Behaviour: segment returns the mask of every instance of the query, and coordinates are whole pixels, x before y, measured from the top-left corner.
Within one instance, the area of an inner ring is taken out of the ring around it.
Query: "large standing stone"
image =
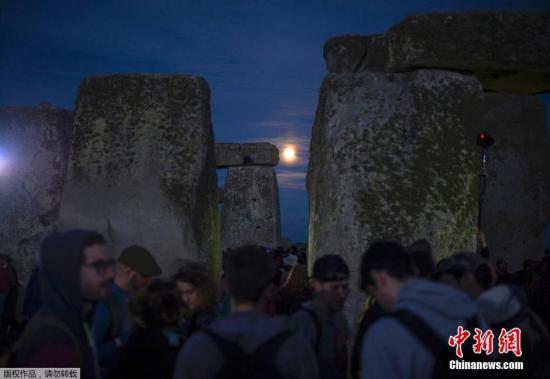
[[[76,102],[75,133],[67,181],[64,189],[61,208],[60,223],[63,228],[90,228],[105,233],[117,254],[129,244],[142,244],[154,253],[165,274],[172,272],[183,258],[198,260],[211,263],[216,269],[220,269],[219,223],[213,135],[210,118],[209,87],[202,78],[177,75],[137,75],[117,75],[87,78],[81,85]]]
[[[324,56],[328,72],[335,73],[373,71],[385,71],[386,67],[387,53],[387,40],[385,35],[371,35],[367,36],[351,35],[332,37],[325,43],[324,50]]]
[[[458,250],[475,248],[477,197],[477,149],[475,145],[476,129],[479,125],[482,91],[478,80],[474,77],[446,71],[430,70],[419,70],[411,73],[399,74],[370,73],[350,74],[330,74],[325,78],[321,91],[311,143],[307,182],[310,214],[308,251],[316,258],[327,253],[337,253],[345,257],[352,271],[352,283],[356,283],[361,254],[374,238],[391,238],[407,243],[419,238],[426,238],[433,244],[436,259]],[[357,315],[361,306],[360,297],[356,294],[348,301],[349,313]]]
[[[58,216],[63,183],[65,178],[73,124],[71,112],[45,104],[35,107],[12,107],[0,108],[0,244],[2,252],[12,256],[21,282],[25,283],[35,262],[35,257],[38,253],[41,240],[54,229]]]
[[[465,70],[472,71],[479,77],[485,89],[507,92],[535,93],[550,90],[550,12],[531,13],[507,12],[475,12],[470,13],[435,13],[410,16],[391,28],[388,33],[388,71],[399,72],[423,67]]]
[[[247,143],[243,144],[231,143],[216,143],[216,164],[218,168],[225,168],[233,166],[253,165],[266,166],[274,166],[278,164],[279,160],[279,152],[276,146],[269,143]]]
[[[546,129],[546,115],[544,104],[534,96],[523,95],[484,93],[484,121],[490,134],[495,138],[495,144],[489,149],[488,174],[482,226],[487,236],[492,260],[505,259],[509,261],[512,269],[520,269],[522,261],[526,259],[540,259],[544,250],[545,227],[550,220],[550,143]]]
[[[279,198],[276,175],[272,167],[252,166],[244,166],[242,167],[229,167],[225,182],[222,221],[222,238],[223,248],[233,248],[247,244],[257,244],[271,248],[279,246],[280,236],[280,219]]]

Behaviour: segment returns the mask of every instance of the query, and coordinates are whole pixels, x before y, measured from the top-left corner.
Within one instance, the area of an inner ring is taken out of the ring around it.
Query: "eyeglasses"
[[[94,269],[98,275],[102,275],[103,274],[109,269],[114,269],[116,262],[114,259],[109,259],[105,260],[97,260],[89,263],[85,263],[81,266],[89,267]]]

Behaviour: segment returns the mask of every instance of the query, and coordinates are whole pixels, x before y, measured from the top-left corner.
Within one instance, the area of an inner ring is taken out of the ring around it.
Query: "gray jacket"
[[[254,351],[261,345],[272,337],[281,332],[288,329],[288,319],[284,316],[272,317],[256,312],[234,312],[223,318],[218,319],[208,326],[208,329],[220,336],[238,343],[245,353],[250,353]],[[215,377],[223,366],[224,362],[224,357],[211,337],[204,332],[200,331],[191,336],[189,340],[185,342],[177,358],[174,374],[174,379],[206,379]],[[285,377],[300,379],[318,379],[319,375],[314,352],[303,337],[298,335],[291,335],[283,344],[274,357],[275,365]]]

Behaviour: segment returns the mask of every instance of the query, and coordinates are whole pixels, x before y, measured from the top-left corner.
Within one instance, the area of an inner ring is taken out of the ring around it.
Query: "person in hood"
[[[41,289],[43,303],[39,311],[31,319],[16,346],[12,358],[13,367],[31,367],[80,368],[80,374],[82,378],[98,379],[99,371],[93,340],[89,327],[89,318],[96,302],[106,297],[114,277],[114,261],[107,249],[104,238],[96,232],[80,230],[67,231],[69,232],[51,234],[43,242],[41,248],[40,273]]]
[[[291,334],[288,328],[286,316],[270,317],[262,312],[272,285],[275,272],[274,262],[262,248],[255,246],[245,246],[229,253],[226,259],[224,284],[231,297],[232,312],[225,318],[221,318],[194,334],[184,345],[177,359],[174,375],[174,379],[205,379],[217,377],[221,374],[225,374],[229,377],[267,377],[271,376],[315,379],[319,377],[314,352],[302,336]],[[254,356],[255,369],[250,370],[250,362],[243,358]],[[258,368],[265,369],[268,364],[273,364],[271,373],[259,372]],[[270,356],[261,355],[268,351]]]
[[[400,244],[396,242],[379,240],[372,243],[363,255],[361,265],[361,289],[374,296],[385,312],[408,311],[428,325],[441,339],[442,344],[446,344],[450,336],[455,335],[459,325],[466,325],[466,321],[474,318],[479,319],[477,308],[467,295],[449,286],[421,279],[414,279],[414,273],[410,258]],[[431,378],[436,358],[415,335],[399,320],[393,317],[384,317],[373,324],[363,340],[361,359],[361,378]]]

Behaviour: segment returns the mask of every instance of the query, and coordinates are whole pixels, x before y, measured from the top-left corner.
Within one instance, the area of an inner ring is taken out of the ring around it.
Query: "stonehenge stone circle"
[[[483,210],[482,227],[486,235],[493,259],[503,259],[508,261],[511,267],[520,268],[524,259],[539,259],[544,247],[545,229],[550,220],[550,140],[547,134],[545,107],[542,101],[531,95],[523,95],[485,92],[483,102],[484,123],[495,140],[495,144],[490,147],[487,168],[486,193]]]
[[[246,143],[242,144],[232,143],[217,143],[215,148],[216,154],[216,162],[217,168],[224,168],[236,166],[250,165],[263,166],[276,166],[279,161],[279,152],[275,145],[268,143]]]
[[[237,247],[248,244],[256,244],[270,248],[279,247],[280,237],[280,219],[279,198],[275,171],[272,167],[262,166],[243,166],[241,167],[229,167],[225,182],[222,218],[222,244],[224,249]]]
[[[479,78],[485,90],[513,93],[536,93],[550,90],[550,12],[531,13],[511,12],[468,12],[463,13],[434,13],[409,16],[389,29],[385,35],[359,36],[344,36],[331,38],[325,45],[324,55],[329,72],[351,72],[374,71],[401,72],[422,68],[433,68],[457,70],[473,73]]]
[[[482,90],[478,80],[474,77],[441,70],[419,70],[410,73],[392,74],[366,72],[354,74],[328,74],[323,83],[312,138],[307,180],[310,207],[309,246],[308,251],[316,258],[325,254],[337,253],[345,257],[352,271],[352,282],[359,267],[361,255],[371,240],[378,238],[392,238],[409,244],[417,239],[428,238],[439,258],[459,249],[475,249],[477,170],[477,152],[475,144],[475,132],[469,133],[480,118]]]
[[[81,85],[76,102],[74,135],[66,182],[62,197],[59,223],[62,230],[77,227],[97,230],[107,236],[115,255],[130,244],[140,244],[152,251],[163,270],[163,275],[168,275],[176,269],[183,259],[192,259],[208,263],[216,270],[221,269],[214,144],[210,115],[210,95],[208,85],[202,78],[182,75],[157,75],[125,74],[86,78]]]
[[[66,173],[68,156],[73,125],[71,112],[45,103],[35,107],[8,107],[0,108],[0,174],[0,242],[2,252],[12,257],[21,283],[25,283],[36,261],[42,239],[54,229],[58,216],[63,184]]]

